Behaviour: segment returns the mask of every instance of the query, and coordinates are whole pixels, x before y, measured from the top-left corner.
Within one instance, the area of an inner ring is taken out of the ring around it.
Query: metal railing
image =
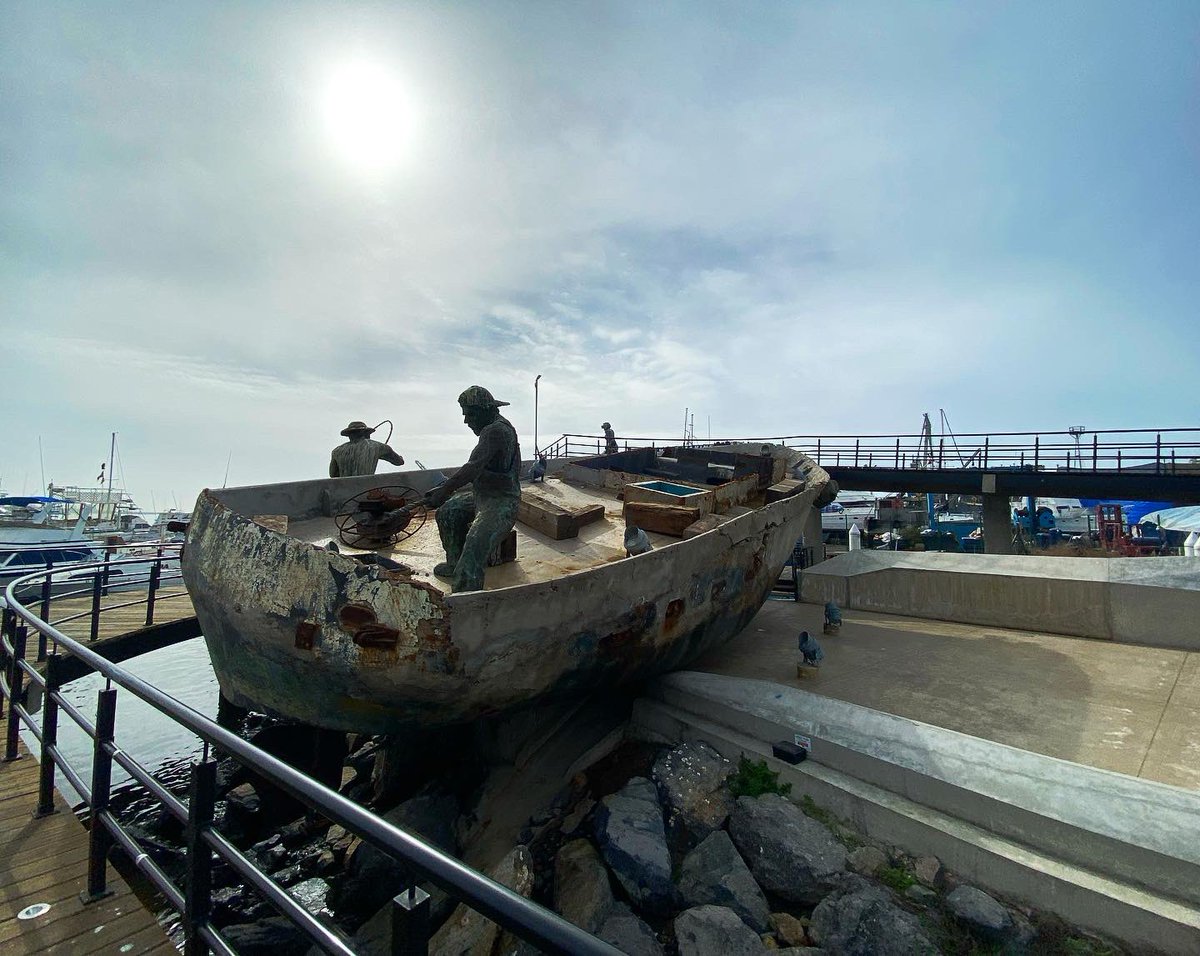
[[[209,755],[210,746],[284,790],[315,813],[357,835],[402,864],[405,886],[392,902],[392,953],[426,954],[430,932],[429,895],[416,884],[426,878],[495,923],[546,952],[617,956],[620,951],[544,908],[457,861],[253,745],[62,633],[23,604],[16,593],[32,584],[46,594],[45,582],[66,571],[33,572],[7,586],[0,637],[4,658],[0,681],[8,713],[5,760],[17,759],[19,728],[24,725],[40,747],[37,816],[54,813],[55,772],[59,770],[86,803],[89,828],[86,901],[106,896],[106,862],[110,850],[118,849],[182,916],[187,955],[235,953],[211,920],[213,857],[225,863],[326,953],[353,954],[352,943],[338,931],[322,923],[215,827],[216,763]],[[119,690],[141,699],[204,742],[204,758],[192,765],[187,800],[171,792],[114,739]],[[187,849],[184,885],[180,888],[139,846],[109,807],[113,763],[123,769],[185,827]],[[62,693],[64,661],[69,654],[105,678],[108,686],[98,692],[94,721],[79,711]],[[71,764],[58,747],[59,715],[65,714],[93,740],[90,782]],[[40,721],[26,707],[26,681],[42,690]],[[38,635],[40,669],[27,659],[31,631]],[[96,580],[121,561],[88,565]],[[153,598],[147,595],[148,621],[153,617]],[[94,602],[93,619],[105,610]],[[146,579],[162,582],[161,572]]]
[[[1200,475],[1200,427],[1160,429],[1101,429],[1089,431],[968,433],[930,437],[918,433],[865,435],[796,435],[688,440],[658,437],[619,437],[622,448],[700,446],[771,443],[798,449],[823,466],[867,468],[938,470],[948,469],[1041,470],[1168,475],[1185,474]],[[542,450],[550,460],[565,459],[603,454],[604,436],[567,433]]]

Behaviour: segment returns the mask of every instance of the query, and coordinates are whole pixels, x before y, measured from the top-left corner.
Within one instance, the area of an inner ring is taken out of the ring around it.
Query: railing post
[[[42,817],[55,813],[54,797],[55,764],[49,750],[57,744],[58,706],[55,696],[62,684],[61,673],[62,658],[56,653],[47,658],[44,675],[46,684],[42,713],[42,737],[39,770],[39,797],[35,817]]]
[[[1119,446],[1117,449],[1117,471],[1119,474],[1122,470],[1122,450]]]
[[[1156,463],[1155,474],[1158,475],[1162,474],[1161,467],[1161,433],[1157,433],[1156,438]]]
[[[108,896],[110,892],[106,886],[106,872],[107,856],[113,840],[102,818],[108,809],[110,795],[112,759],[105,746],[114,740],[117,689],[109,688],[98,692],[96,726],[94,742],[89,823],[89,844],[87,889],[80,894],[81,901],[86,904]]]
[[[12,627],[11,635],[14,651],[10,662],[9,685],[10,694],[8,704],[6,734],[5,763],[18,759],[18,749],[20,718],[17,712],[17,705],[22,700],[24,672],[20,665],[24,659],[26,651],[26,629],[23,622]]]
[[[944,465],[944,437],[939,440],[938,465],[938,469],[941,470]]]
[[[161,567],[161,549],[159,555],[154,561],[151,569],[148,592],[147,603],[147,611],[145,621],[145,626],[149,626],[153,624],[156,592],[159,586]]]
[[[860,440],[856,438],[855,445],[854,467],[858,468],[859,460],[859,448]]]
[[[821,457],[821,440],[822,439],[818,438],[816,449],[816,462],[819,466]]]
[[[100,608],[102,589],[102,574],[98,572],[94,575],[93,582],[92,607],[91,611],[90,628],[90,641],[94,643],[98,639]]]
[[[41,620],[48,623],[51,603],[51,594],[52,582],[50,573],[54,567],[52,561],[46,561],[46,574],[43,580],[41,595],[41,604],[39,616]]]
[[[1040,448],[1040,436],[1035,436],[1034,454],[1033,465],[1035,472],[1038,467]]]
[[[989,445],[990,436],[985,436],[985,440],[982,460],[983,468],[987,469],[988,465]]]
[[[188,867],[186,877],[184,918],[186,933],[185,956],[207,956],[209,950],[201,935],[201,931],[208,922],[211,912],[211,871],[212,854],[204,838],[205,832],[212,824],[216,795],[216,761],[207,759],[192,766],[186,834]]]
[[[898,471],[900,467],[900,440],[898,436],[895,445],[895,467]]]
[[[410,881],[409,888],[393,898],[392,917],[391,952],[392,956],[427,956],[430,918],[429,909],[429,894]]]
[[[1093,472],[1098,471],[1098,435],[1094,433],[1093,438]]]

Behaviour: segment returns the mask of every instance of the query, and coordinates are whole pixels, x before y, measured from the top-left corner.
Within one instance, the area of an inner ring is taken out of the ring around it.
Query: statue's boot
[[[456,564],[448,561],[444,561],[437,564],[433,570],[433,574],[438,577],[451,580],[454,576]]]

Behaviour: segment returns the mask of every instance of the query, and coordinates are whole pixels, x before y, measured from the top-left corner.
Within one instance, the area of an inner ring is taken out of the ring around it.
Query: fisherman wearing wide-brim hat
[[[520,500],[520,450],[515,427],[497,411],[510,403],[495,399],[486,388],[476,385],[465,389],[458,398],[465,422],[478,437],[478,442],[468,461],[443,483],[424,495],[423,504],[437,509],[436,521],[447,558],[433,569],[436,576],[453,579],[453,591],[458,592],[483,589],[487,561],[493,550],[514,527]]]
[[[335,478],[374,474],[379,460],[382,459],[398,466],[404,465],[404,459],[387,444],[373,440],[369,436],[376,430],[361,421],[356,420],[349,423],[339,434],[350,439],[335,448],[332,453],[329,469],[329,476]]]

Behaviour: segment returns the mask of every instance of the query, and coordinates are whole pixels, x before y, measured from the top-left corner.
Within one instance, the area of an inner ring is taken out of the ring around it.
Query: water
[[[118,688],[115,739],[118,746],[151,773],[159,772],[171,779],[203,754],[203,743],[186,729],[128,691]],[[122,663],[123,668],[206,717],[216,719],[219,687],[202,637],[157,650]],[[90,781],[93,746],[91,739],[65,714],[60,712],[58,740],[63,755],[85,781]],[[62,695],[94,723],[98,692],[106,687],[104,678],[97,674],[91,674],[65,685]],[[129,783],[131,778],[123,769],[114,764],[112,782],[115,788]],[[60,773],[56,781],[64,795],[79,802]],[[27,737],[25,743],[33,753],[37,753],[37,741]]]

